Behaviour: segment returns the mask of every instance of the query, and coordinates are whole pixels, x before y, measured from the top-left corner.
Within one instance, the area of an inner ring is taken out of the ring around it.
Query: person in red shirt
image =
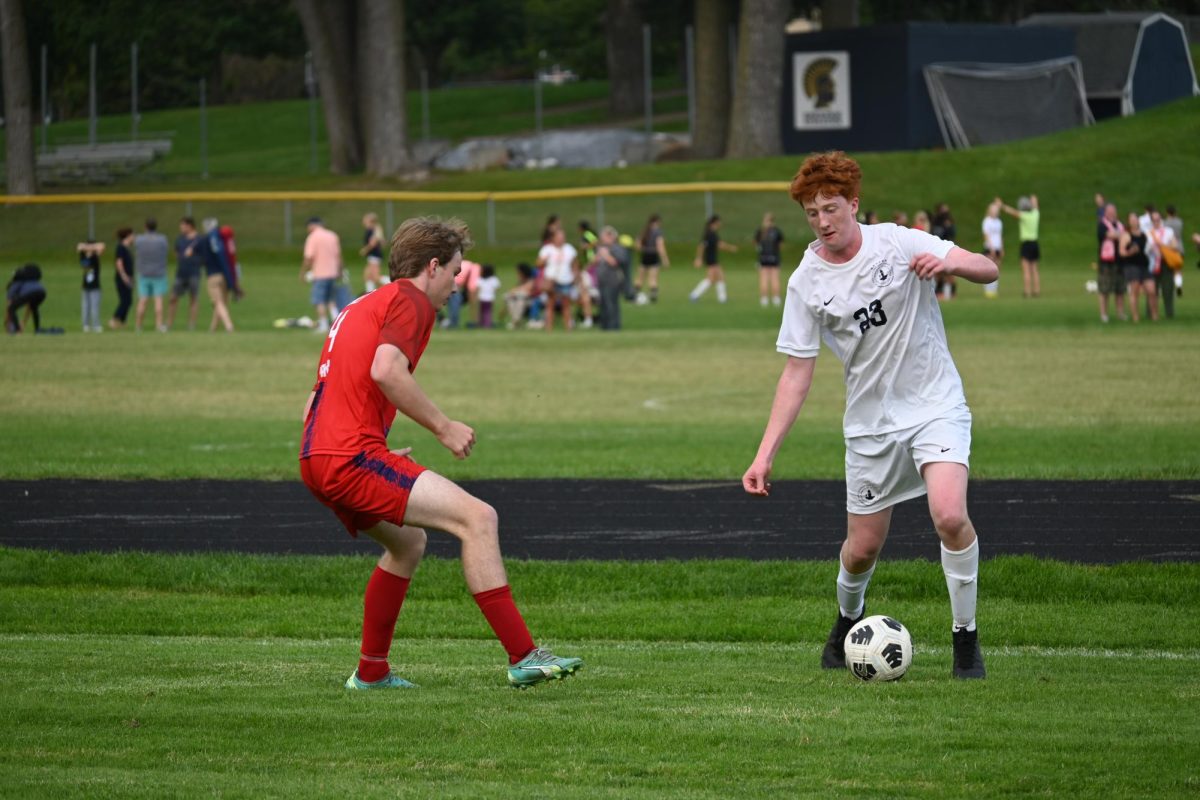
[[[389,450],[386,437],[398,410],[433,433],[458,460],[469,456],[476,441],[472,427],[444,415],[412,377],[428,342],[437,312],[453,294],[464,251],[471,246],[470,233],[462,221],[415,218],[402,223],[392,238],[389,265],[392,282],[351,302],[331,324],[318,363],[317,380],[305,409],[300,458],[301,477],[316,498],[331,509],[353,537],[362,530],[385,549],[366,587],[361,655],[358,667],[346,682],[347,689],[409,688],[414,685],[392,673],[387,660],[398,615],[412,576],[424,553],[427,526],[450,533],[461,540],[463,569],[468,587],[509,656],[509,684],[521,688],[570,675],[584,665],[581,659],[560,657],[536,646],[511,595],[499,547],[496,510],[447,479],[419,465],[408,456],[411,449]]]

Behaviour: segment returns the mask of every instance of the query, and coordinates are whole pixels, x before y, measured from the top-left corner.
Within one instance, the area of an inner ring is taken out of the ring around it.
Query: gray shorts
[[[172,297],[179,298],[186,294],[195,299],[198,295],[201,280],[199,274],[188,276],[183,276],[177,275],[172,288]]]
[[[964,405],[919,426],[878,436],[860,436],[846,439],[846,459],[847,512],[861,515],[875,513],[905,500],[924,495],[926,491],[922,470],[926,464],[937,462],[959,463],[969,467],[971,436],[971,415],[969,409]]]

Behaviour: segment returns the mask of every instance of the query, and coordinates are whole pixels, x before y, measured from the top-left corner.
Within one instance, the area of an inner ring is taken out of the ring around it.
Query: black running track
[[[768,499],[750,497],[733,481],[537,480],[464,481],[466,489],[494,505],[500,514],[502,546],[506,557],[559,560],[739,558],[756,559],[824,559],[837,552],[845,530],[845,490],[842,481],[777,481]],[[193,480],[125,482],[118,481],[44,480],[0,482],[0,545],[74,552],[133,550],[168,552],[226,551],[264,553],[337,554],[378,551],[374,542],[351,540],[334,517],[298,482]],[[986,556],[1021,554],[1091,563],[1200,560],[1200,481],[980,481],[972,483],[968,505]],[[890,558],[937,558],[938,549],[924,500],[913,500],[897,506],[887,548]],[[447,535],[432,535],[428,553],[456,557],[458,544]]]

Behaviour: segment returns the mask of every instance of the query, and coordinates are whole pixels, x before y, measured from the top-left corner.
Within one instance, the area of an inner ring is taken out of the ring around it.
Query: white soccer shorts
[[[921,472],[925,464],[936,462],[960,463],[969,468],[971,437],[971,413],[963,404],[942,416],[912,428],[876,436],[863,436],[846,439],[846,467],[847,511],[854,514],[872,514],[906,500],[927,494]]]

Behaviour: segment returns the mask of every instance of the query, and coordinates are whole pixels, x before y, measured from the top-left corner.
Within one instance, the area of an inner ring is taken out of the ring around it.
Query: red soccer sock
[[[398,576],[377,566],[369,580],[365,592],[361,655],[358,667],[359,679],[370,683],[381,679],[389,672],[388,655],[394,634],[396,622],[411,579]]]
[[[515,664],[536,647],[523,618],[513,600],[510,587],[506,585],[472,595],[498,638],[508,653],[510,664]]]

